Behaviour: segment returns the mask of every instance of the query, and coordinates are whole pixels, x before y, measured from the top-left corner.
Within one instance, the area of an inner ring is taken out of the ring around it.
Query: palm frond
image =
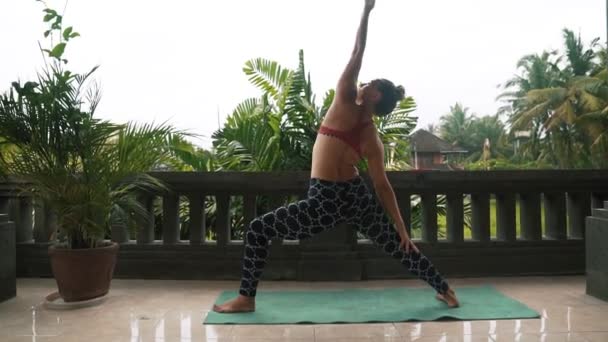
[[[246,62],[243,70],[246,75],[249,76],[249,81],[263,91],[267,93],[276,101],[280,100],[281,89],[286,85],[290,78],[292,73],[291,71],[280,66],[277,62],[261,58],[256,58]]]

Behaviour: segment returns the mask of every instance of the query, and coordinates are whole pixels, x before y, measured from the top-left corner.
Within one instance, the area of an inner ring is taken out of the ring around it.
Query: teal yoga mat
[[[434,290],[429,288],[356,289],[316,291],[258,291],[256,302],[256,312],[237,314],[219,314],[212,311],[206,317],[204,324],[297,324],[301,323],[312,324],[390,322],[417,321],[431,321],[445,318],[461,320],[488,320],[538,318],[539,314],[525,305],[504,295],[491,286],[459,288],[455,289],[461,304],[460,308],[450,309],[443,303],[436,300]],[[224,291],[215,302],[219,304],[234,297],[238,294],[234,291]]]

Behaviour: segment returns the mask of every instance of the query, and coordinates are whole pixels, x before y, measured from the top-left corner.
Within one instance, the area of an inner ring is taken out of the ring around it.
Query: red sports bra
[[[322,125],[319,129],[318,133],[321,134],[334,137],[344,142],[354,149],[361,158],[362,153],[360,143],[360,134],[363,129],[374,121],[369,120],[359,122],[356,126],[351,129],[347,131],[341,131],[332,129],[328,127]]]

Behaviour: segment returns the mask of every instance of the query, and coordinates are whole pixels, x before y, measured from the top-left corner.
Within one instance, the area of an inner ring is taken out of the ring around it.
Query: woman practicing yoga
[[[427,257],[421,254],[408,235],[396,201],[392,187],[387,179],[384,167],[384,149],[372,120],[373,115],[386,115],[393,111],[397,102],[404,98],[404,89],[385,79],[378,79],[357,87],[357,81],[365,48],[369,16],[375,4],[375,0],[366,0],[363,14],[351,58],[338,82],[335,98],[320,128],[313,151],[311,177],[307,199],[277,209],[253,220],[246,231],[241,285],[238,297],[219,306],[214,306],[214,311],[222,313],[250,312],[255,310],[255,299],[258,282],[266,263],[269,242],[272,238],[305,239],[344,223],[352,225],[389,255],[399,260],[408,271],[425,281],[437,291],[437,299],[444,301],[451,308],[459,305],[455,294]],[[377,197],[368,188],[359,175],[355,166],[363,158],[367,158],[369,171]]]

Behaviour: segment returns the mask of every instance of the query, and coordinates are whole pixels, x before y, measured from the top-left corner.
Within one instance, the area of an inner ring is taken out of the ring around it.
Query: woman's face
[[[361,83],[358,89],[357,99],[359,103],[363,104],[364,103],[375,103],[379,101],[381,94],[378,90],[376,86],[376,81],[365,83]]]

